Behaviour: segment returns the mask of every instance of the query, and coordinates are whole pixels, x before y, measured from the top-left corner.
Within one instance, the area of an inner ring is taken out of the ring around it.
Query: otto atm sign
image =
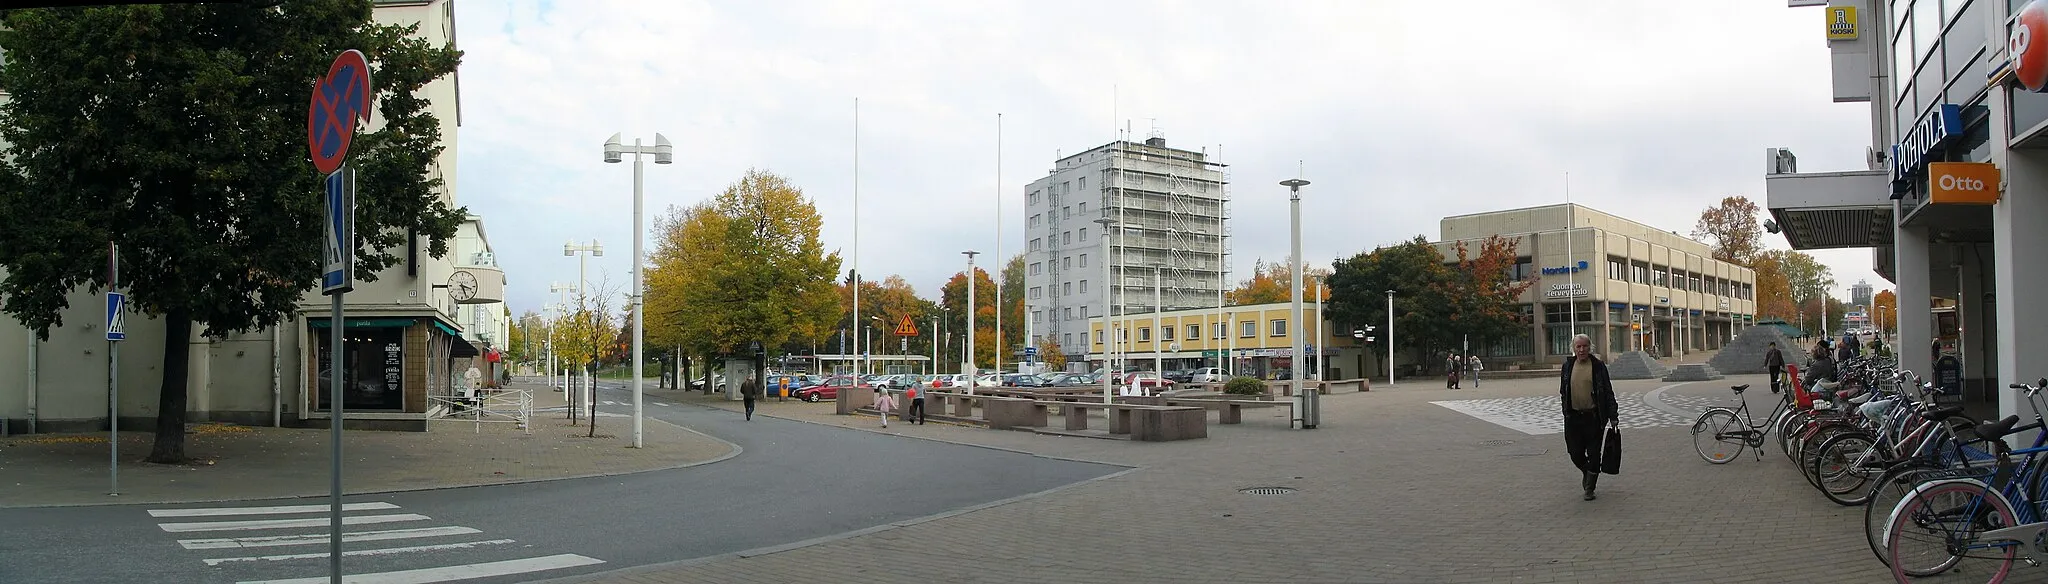
[[[1984,205],[1995,204],[1999,201],[2000,183],[2000,170],[1990,163],[1938,162],[1928,164],[1928,202],[1932,204],[1969,204]]]

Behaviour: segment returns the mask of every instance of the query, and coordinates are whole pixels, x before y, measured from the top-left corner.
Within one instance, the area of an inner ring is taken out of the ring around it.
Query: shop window
[[[342,357],[344,408],[356,411],[372,410],[399,411],[404,410],[404,327],[352,327],[345,330]],[[331,374],[333,362],[329,328],[315,328],[315,344],[319,356],[318,409],[331,410]]]
[[[1287,319],[1273,319],[1270,323],[1270,336],[1275,337],[1283,337],[1287,335]]]

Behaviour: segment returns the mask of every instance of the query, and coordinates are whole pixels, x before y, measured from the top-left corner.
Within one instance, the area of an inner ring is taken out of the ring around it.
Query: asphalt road
[[[746,422],[736,413],[696,406],[646,408],[646,414],[739,444],[745,451],[734,459],[694,467],[611,477],[349,497],[344,502],[369,507],[344,513],[367,523],[344,526],[344,534],[394,530],[391,539],[345,543],[342,549],[366,553],[344,558],[345,574],[416,572],[365,580],[374,583],[461,581],[487,583],[532,581],[732,553],[826,537],[1029,494],[1121,471],[1122,467],[1084,463],[762,417]],[[327,572],[324,499],[296,499],[219,504],[0,509],[0,583],[85,583],[238,582],[323,577]],[[320,504],[319,511],[156,518],[150,510],[246,508]],[[317,526],[222,531],[221,521],[270,521],[316,519]],[[319,535],[301,545],[262,545],[246,539],[215,543],[196,540]],[[602,418],[599,431],[623,436],[630,431],[627,418]],[[599,398],[630,403],[629,393],[606,387]]]

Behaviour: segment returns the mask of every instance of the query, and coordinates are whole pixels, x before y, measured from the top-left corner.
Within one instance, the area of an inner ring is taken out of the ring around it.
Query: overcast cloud
[[[1278,260],[1287,254],[1288,213],[1282,180],[1300,174],[1314,183],[1304,193],[1304,257],[1320,263],[1420,234],[1435,239],[1443,216],[1563,202],[1568,171],[1572,201],[1686,234],[1702,209],[1736,193],[1764,204],[1764,148],[1790,147],[1805,171],[1860,169],[1869,131],[1867,104],[1831,104],[1821,14],[1776,0],[1379,2],[889,2],[871,1],[745,2],[558,0],[461,3],[457,8],[463,115],[459,139],[458,197],[486,221],[515,313],[539,309],[552,282],[574,282],[577,262],[560,254],[564,241],[600,239],[608,255],[592,261],[590,278],[622,285],[630,278],[631,168],[601,163],[601,143],[615,131],[650,141],[660,131],[676,143],[677,163],[646,168],[647,219],[716,194],[752,166],[783,174],[805,190],[823,214],[825,246],[851,257],[854,246],[854,100],[859,97],[859,261],[867,275],[901,274],[927,297],[964,265],[958,250],[995,251],[999,190],[1004,257],[1023,247],[1023,186],[1048,171],[1056,157],[1105,144],[1126,120],[1141,138],[1156,126],[1172,146],[1207,150],[1232,167],[1234,269],[1244,279],[1256,259]],[[1868,249],[1817,252],[1845,289],[1860,278],[1889,289],[1871,270]],[[997,180],[996,113],[1003,113],[1001,181]]]

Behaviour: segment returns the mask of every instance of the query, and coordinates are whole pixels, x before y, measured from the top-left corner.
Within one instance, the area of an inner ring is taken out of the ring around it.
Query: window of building
[[[1160,330],[1162,341],[1174,341],[1174,328],[1169,326],[1162,326]]]
[[[1088,255],[1084,253],[1079,255],[1079,267],[1084,268],[1088,267],[1088,260],[1087,262]],[[1084,239],[1085,237],[1086,229],[1083,229],[1082,232]]]
[[[1118,334],[1117,335],[1118,342],[1123,343],[1129,343],[1131,330],[1128,326],[1126,326],[1117,330]]]
[[[1617,280],[1626,281],[1626,276],[1622,261],[1618,258],[1610,256],[1607,261],[1608,267],[1608,278],[1612,280]]]
[[[1186,329],[1186,338],[1190,340],[1196,340],[1200,339],[1200,324],[1189,324]]]
[[[1063,333],[1061,343],[1062,348],[1068,347],[1072,346],[1071,333]]]
[[[1139,342],[1147,342],[1151,341],[1151,335],[1152,329],[1149,327],[1139,328]]]
[[[1042,240],[1036,238],[1031,240],[1029,246],[1031,251],[1040,251],[1042,248]]]
[[[1062,207],[1061,219],[1071,218],[1072,214],[1072,210],[1071,205],[1067,207]]]
[[[1070,321],[1075,320],[1073,308],[1067,308],[1063,310],[1063,319]],[[1085,320],[1085,314],[1086,306],[1082,307],[1084,315]]]
[[[1044,322],[1042,311],[1033,311],[1031,316],[1032,322]]]
[[[1086,192],[1087,186],[1087,178],[1085,176],[1078,178],[1078,184],[1079,188]]]
[[[1040,203],[1040,191],[1032,191],[1028,197],[1028,205],[1035,206]]]
[[[1086,201],[1078,203],[1077,208],[1077,212],[1086,218],[1087,210],[1087,204]]]
[[[1088,231],[1085,227],[1078,230],[1079,234],[1078,239],[1083,242],[1087,241],[1088,237]]]
[[[1651,274],[1651,284],[1656,287],[1663,287],[1667,286],[1667,272],[1660,268],[1652,271]]]
[[[1213,338],[1218,339],[1223,339],[1226,337],[1227,329],[1227,323],[1218,322],[1213,325]]]
[[[1062,269],[1073,269],[1073,256],[1067,256],[1062,258]]]
[[[1099,345],[1103,344],[1105,336],[1103,330],[1098,329],[1094,331],[1095,333],[1094,344]]]
[[[1632,272],[1632,277],[1631,282],[1642,284],[1650,284],[1650,269],[1648,263],[1639,262],[1635,262],[1631,264]]]
[[[1270,323],[1270,336],[1275,337],[1282,337],[1287,335],[1287,323],[1286,319],[1272,319]]]
[[[1041,224],[1041,215],[1035,214],[1030,217],[1028,226],[1031,228],[1038,228]]]
[[[1256,336],[1256,321],[1243,321],[1241,324],[1240,338],[1252,338]]]
[[[349,327],[342,346],[343,397],[345,407],[358,410],[404,410],[402,385],[403,385],[406,357],[404,347],[406,327]],[[333,367],[333,353],[329,344],[330,335],[322,331],[313,342],[319,355],[319,366],[323,375]],[[324,380],[317,391],[318,409],[329,410],[333,396]]]
[[[1084,294],[1088,293],[1088,280],[1080,280],[1079,293]]]
[[[1074,294],[1073,287],[1073,282],[1066,282],[1063,286],[1064,291],[1063,294],[1069,296]]]
[[[1070,194],[1072,185],[1071,182],[1062,182],[1060,190],[1061,194]]]
[[[1072,231],[1062,233],[1062,244],[1064,245],[1072,243]]]
[[[1042,264],[1038,263],[1032,263],[1030,269],[1030,274],[1035,276],[1041,274],[1042,268]]]
[[[1042,287],[1035,287],[1030,288],[1030,298],[1035,300],[1042,298]]]

